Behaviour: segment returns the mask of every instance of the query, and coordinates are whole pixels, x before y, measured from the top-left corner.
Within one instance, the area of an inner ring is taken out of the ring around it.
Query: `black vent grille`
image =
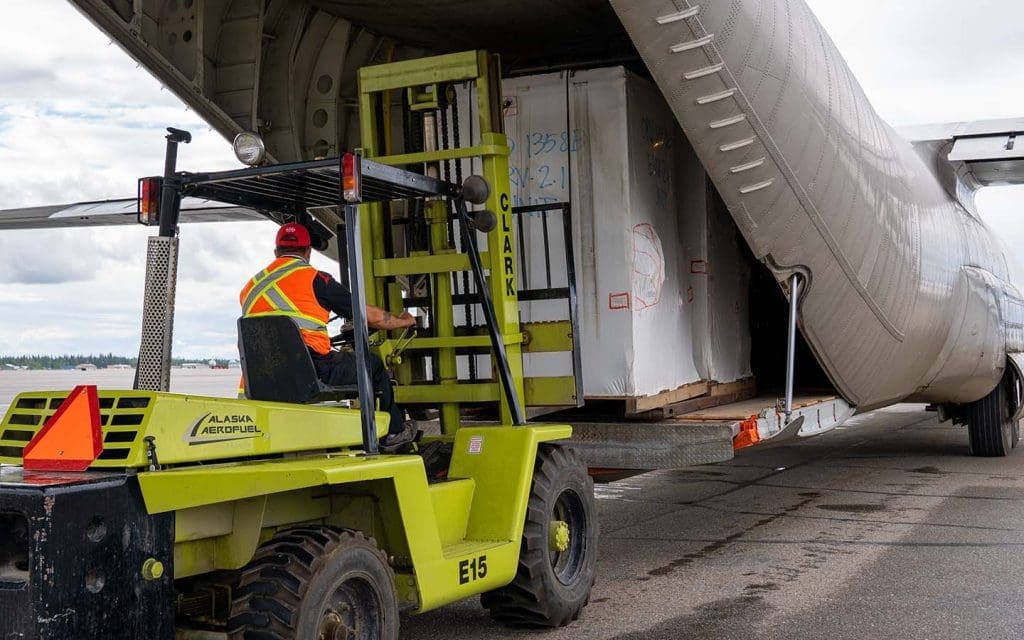
[[[104,447],[99,459],[107,461],[127,460],[141,443],[141,431],[148,418],[153,402],[153,397],[135,392],[101,392],[98,399]],[[24,394],[15,400],[0,426],[0,461],[5,458],[20,461],[24,448],[54,414],[67,397],[66,393]]]

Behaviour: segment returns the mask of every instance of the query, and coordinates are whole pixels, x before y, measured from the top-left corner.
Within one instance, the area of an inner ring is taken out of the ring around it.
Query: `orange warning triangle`
[[[23,465],[26,470],[51,471],[85,471],[103,450],[97,386],[77,386],[25,448],[23,454]]]

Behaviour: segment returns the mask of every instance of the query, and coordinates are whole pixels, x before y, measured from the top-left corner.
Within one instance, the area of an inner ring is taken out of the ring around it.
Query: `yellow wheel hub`
[[[569,548],[570,538],[570,532],[568,524],[564,521],[552,521],[550,529],[549,540],[550,549],[554,551],[564,552]]]

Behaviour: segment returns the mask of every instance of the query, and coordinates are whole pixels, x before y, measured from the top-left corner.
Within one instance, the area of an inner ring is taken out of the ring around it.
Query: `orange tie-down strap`
[[[733,439],[733,445],[734,451],[756,444],[760,439],[757,424],[757,416],[753,415],[740,423],[740,431]]]
[[[47,471],[84,471],[96,460],[103,448],[97,386],[83,385],[74,388],[55,413],[23,450],[23,465],[26,470]]]

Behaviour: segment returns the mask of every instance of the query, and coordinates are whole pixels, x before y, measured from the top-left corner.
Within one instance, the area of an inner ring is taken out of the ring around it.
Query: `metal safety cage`
[[[357,381],[361,411],[364,450],[371,455],[379,451],[374,413],[374,397],[366,364],[369,359],[368,331],[365,322],[365,294],[363,284],[363,265],[358,204],[409,198],[440,197],[461,198],[461,189],[457,185],[364,159],[357,153],[330,159],[266,166],[210,173],[178,173],[164,180],[163,187],[172,189],[169,221],[161,212],[161,227],[176,225],[182,197],[187,195],[255,209],[275,217],[304,214],[308,209],[316,207],[338,207],[343,214],[345,223],[336,229],[339,241],[344,237],[347,250],[347,275],[343,262],[341,278],[348,281],[353,301],[352,323],[356,329],[354,345],[357,362]]]
[[[176,176],[182,194],[251,208],[271,213],[300,214],[310,208],[339,206],[346,203],[342,189],[343,167],[346,157],[357,157],[359,192],[358,204],[418,197],[455,197],[461,193],[457,185],[369,160],[356,153],[335,158],[209,173],[183,173]]]

